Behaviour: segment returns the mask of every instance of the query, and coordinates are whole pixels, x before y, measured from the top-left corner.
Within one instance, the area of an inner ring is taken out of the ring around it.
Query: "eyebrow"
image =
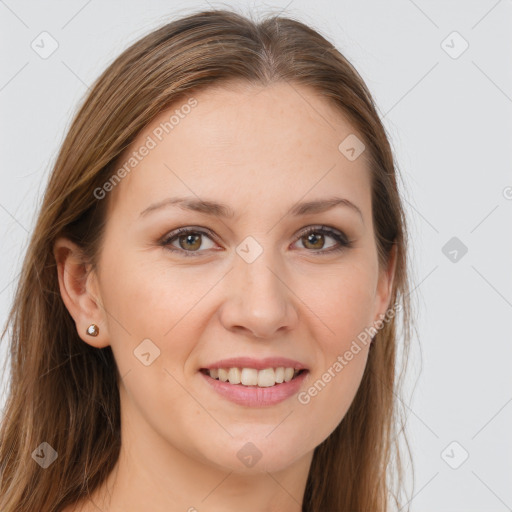
[[[235,213],[228,205],[214,201],[189,197],[175,197],[165,199],[151,205],[140,213],[140,217],[146,216],[150,212],[167,207],[176,207],[218,217],[227,218],[233,218]],[[286,215],[299,216],[324,212],[336,207],[347,207],[358,213],[364,223],[364,221],[361,209],[348,199],[337,197],[329,197],[331,198],[321,199],[298,203],[292,206]]]

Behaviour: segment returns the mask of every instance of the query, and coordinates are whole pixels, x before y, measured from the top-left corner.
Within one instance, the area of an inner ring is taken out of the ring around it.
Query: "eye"
[[[209,230],[205,230],[190,228],[179,228],[168,235],[162,240],[161,245],[173,252],[179,252],[186,256],[195,256],[197,252],[203,252],[198,250],[201,247],[202,243],[201,237],[205,236],[209,238],[211,243],[213,235]],[[175,240],[178,244],[179,248],[172,244]]]
[[[302,242],[306,249],[314,249],[308,252],[317,252],[321,255],[343,250],[352,246],[352,243],[343,232],[324,226],[312,226],[303,231],[297,240]],[[333,244],[325,251],[325,237],[333,239],[339,245]]]
[[[352,243],[342,232],[326,226],[312,226],[303,231],[296,240],[296,242],[301,241],[306,249],[313,249],[308,252],[318,253],[320,255],[339,251],[351,247]],[[172,252],[177,252],[185,256],[198,256],[202,251],[200,249],[203,244],[202,237],[206,237],[213,245],[213,240],[216,236],[209,230],[190,227],[188,228],[180,228],[168,234],[160,243],[163,247]],[[326,237],[332,239],[336,242],[325,251],[325,243]],[[210,249],[214,246],[211,246],[202,249]]]

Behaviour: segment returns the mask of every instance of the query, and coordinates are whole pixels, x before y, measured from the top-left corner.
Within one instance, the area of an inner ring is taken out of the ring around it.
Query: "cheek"
[[[149,425],[162,436],[172,440],[174,444],[186,447],[189,424],[196,418],[199,425],[210,424],[211,419],[183,388],[186,383],[183,367],[199,336],[198,330],[197,315],[200,308],[194,307],[213,284],[203,281],[192,284],[186,277],[186,273],[177,268],[171,272],[157,263],[152,265],[123,262],[119,261],[103,279],[105,306],[109,313],[108,318],[111,347],[123,382],[120,387],[125,396],[123,400],[124,414],[137,422],[138,428],[145,428]],[[146,420],[141,423],[138,418]]]
[[[352,403],[359,388],[366,364],[368,355],[368,346],[359,349],[357,354],[352,354],[350,361],[345,356],[343,351],[331,359],[328,364],[309,380],[304,389],[298,396],[299,407],[303,408],[302,414],[307,424],[303,424],[303,432],[309,432],[315,446],[317,445],[329,436],[344,418]]]
[[[328,436],[344,417],[354,398],[359,387],[366,365],[370,340],[366,329],[372,325],[375,297],[376,269],[370,261],[359,261],[352,264],[341,265],[331,273],[318,272],[308,277],[307,283],[294,289],[307,307],[302,310],[309,316],[308,324],[313,329],[311,333],[317,347],[318,363],[314,373],[310,374],[303,393],[298,396],[298,401],[306,412],[312,427],[311,433],[318,441]]]
[[[351,341],[372,324],[375,305],[376,278],[377,272],[370,262],[360,261],[355,261],[351,264],[343,264],[329,272],[321,271],[312,274],[294,289],[306,306],[304,313],[311,312],[311,324],[318,326],[318,331],[315,336],[318,343],[322,345],[322,351],[326,354],[338,353],[350,345]]]
[[[155,377],[156,369],[164,376],[170,377],[166,371],[178,377],[183,374],[184,364],[194,349],[204,327],[206,314],[202,307],[217,282],[224,272],[211,271],[207,273],[200,273],[195,269],[177,265],[172,266],[165,258],[151,258],[142,253],[137,259],[110,259],[111,265],[105,265],[101,291],[107,316],[111,345],[121,376],[135,369],[140,370],[145,367],[138,357],[142,354],[151,353],[144,357],[152,361],[149,367],[153,371],[144,373],[140,378],[152,381]]]
[[[201,298],[213,285],[215,281],[210,272],[210,277],[189,271],[184,267],[171,264],[155,250],[152,254],[142,253],[121,258],[106,258],[102,280],[102,295],[109,318],[109,326],[114,332],[127,331],[133,336],[154,337],[161,340],[182,319],[198,303]]]

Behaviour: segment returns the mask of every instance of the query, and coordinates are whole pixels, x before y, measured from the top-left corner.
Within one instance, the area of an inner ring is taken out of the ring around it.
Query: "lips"
[[[221,360],[200,369],[207,381],[215,390],[229,399],[241,405],[269,405],[280,402],[295,392],[301,384],[308,370],[303,363],[287,358],[273,357],[258,359],[242,357]]]
[[[256,385],[230,384],[229,381],[225,382],[210,377],[209,372],[205,371],[199,372],[208,386],[216,393],[229,401],[241,406],[252,407],[260,407],[276,405],[298,393],[304,384],[305,379],[309,373],[307,370],[300,370],[290,381],[263,387]]]

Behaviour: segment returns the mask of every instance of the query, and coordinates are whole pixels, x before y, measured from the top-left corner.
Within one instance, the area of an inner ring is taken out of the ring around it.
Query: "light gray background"
[[[512,99],[512,4],[511,0],[453,1],[300,1],[264,3],[245,2],[123,1],[76,0],[65,2],[0,0],[0,105],[1,111],[0,264],[0,318],[3,326],[35,215],[48,175],[77,105],[95,78],[129,44],[167,20],[199,8],[236,6],[242,12],[264,13],[283,9],[324,34],[351,60],[366,81],[382,113],[405,183],[403,190],[411,228],[414,296],[417,306],[418,335],[412,344],[408,430],[415,463],[416,484],[411,508],[413,512],[483,511],[498,512],[512,509],[512,394],[511,377],[512,346],[509,325],[512,309],[511,245],[512,194],[511,151]],[[48,59],[42,59],[30,46],[43,30],[49,32],[60,46]],[[454,262],[441,250],[455,236],[469,249]],[[452,58],[462,47],[463,41],[449,34],[456,30],[470,46],[458,58]],[[470,457],[457,469],[450,468],[460,463],[466,451]]]

